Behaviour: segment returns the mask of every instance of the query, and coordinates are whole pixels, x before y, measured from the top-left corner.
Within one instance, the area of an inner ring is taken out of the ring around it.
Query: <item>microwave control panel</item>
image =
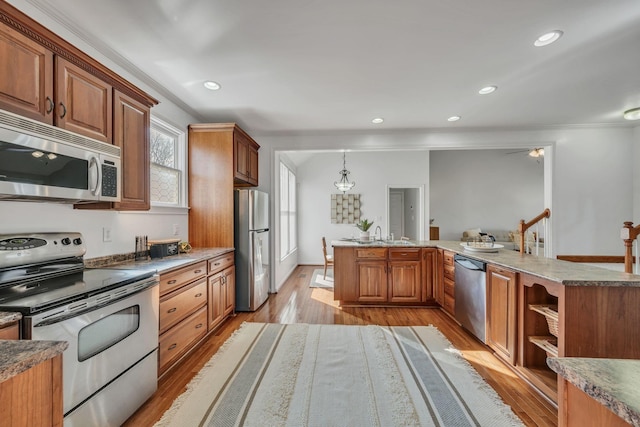
[[[101,195],[109,197],[117,197],[117,168],[111,165],[102,163],[102,184]]]

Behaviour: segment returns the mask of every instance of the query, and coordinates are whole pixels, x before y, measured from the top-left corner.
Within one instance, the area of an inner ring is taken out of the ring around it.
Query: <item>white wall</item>
[[[325,237],[329,241],[345,237],[358,236],[359,230],[352,224],[332,224],[330,216],[330,202],[331,194],[339,194],[333,183],[340,178],[338,171],[342,169],[342,154],[338,152],[316,154],[298,166],[298,200],[299,224],[298,228],[299,246],[298,263],[303,264],[322,264],[321,237]],[[429,182],[428,169],[429,153],[425,151],[367,152],[347,152],[347,168],[351,173],[350,177],[357,185],[346,194],[360,194],[362,217],[375,221],[371,233],[379,224],[383,236],[387,235],[387,186],[400,187],[423,186],[427,187]],[[425,213],[429,207],[426,202],[422,207]]]
[[[629,220],[633,214],[632,191],[640,192],[637,176],[634,184],[634,145],[640,144],[638,133],[631,128],[574,126],[553,128],[518,130],[481,130],[457,131],[385,131],[374,134],[360,133],[333,133],[310,135],[281,134],[251,135],[265,148],[274,152],[280,150],[339,150],[346,147],[355,150],[415,150],[525,148],[554,145],[552,173],[553,191],[551,204],[554,254],[622,255],[624,251],[619,232],[623,221]],[[333,160],[338,165],[327,172],[336,176],[341,166],[340,160]],[[636,212],[640,212],[640,201],[636,200]],[[424,197],[429,200],[429,186]],[[354,181],[360,178],[354,173]],[[348,168],[353,171],[348,160]]]
[[[632,146],[633,155],[632,166],[633,174],[632,178],[633,186],[633,216],[627,220],[635,223],[640,223],[640,126],[638,126],[633,129]]]
[[[430,175],[431,183],[430,194],[431,218],[435,219],[433,226],[439,226],[441,240],[459,240],[464,230],[475,228],[486,230],[517,230],[520,219],[530,220],[544,210],[543,159],[539,163],[525,152],[509,154],[520,150],[454,150],[432,151],[430,161]]]

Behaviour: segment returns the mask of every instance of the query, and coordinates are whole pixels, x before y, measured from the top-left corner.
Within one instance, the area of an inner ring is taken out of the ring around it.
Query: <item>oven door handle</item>
[[[87,313],[130,297],[158,285],[159,283],[158,276],[154,275],[152,278],[128,286],[122,289],[116,289],[109,293],[112,297],[107,299],[107,295],[97,295],[87,300],[76,302],[52,311],[50,315],[45,316],[42,320],[32,326],[34,328],[47,326],[61,322]],[[68,307],[74,307],[71,309]]]

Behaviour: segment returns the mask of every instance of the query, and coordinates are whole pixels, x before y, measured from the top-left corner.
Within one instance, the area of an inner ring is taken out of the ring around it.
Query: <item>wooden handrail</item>
[[[640,224],[634,227],[632,221],[623,222],[625,223],[621,232],[621,236],[624,242],[625,246],[625,273],[633,273],[633,261],[632,248],[633,242],[637,237],[640,233]]]
[[[523,254],[525,253],[525,232],[531,227],[540,221],[545,218],[550,218],[550,211],[547,207],[543,212],[534,218],[530,221],[525,223],[525,220],[520,220],[519,228],[520,236],[520,253]]]

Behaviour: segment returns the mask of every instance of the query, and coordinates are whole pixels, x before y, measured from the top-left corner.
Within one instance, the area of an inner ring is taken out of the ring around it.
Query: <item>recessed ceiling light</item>
[[[534,46],[539,47],[545,46],[555,42],[556,41],[563,35],[563,32],[559,30],[555,30],[544,34],[537,38],[535,42],[534,41]]]
[[[640,120],[640,106],[639,108],[635,108],[628,110],[624,112],[623,117],[627,120]]]
[[[497,86],[493,85],[491,86],[483,87],[483,88],[479,90],[479,94],[483,95],[485,94],[489,94],[497,90]]]
[[[218,83],[214,81],[205,81],[204,83],[204,87],[210,90],[217,90],[221,89],[221,85]]]
[[[450,122],[454,122],[459,120],[462,118],[459,116],[452,116],[447,119]]]
[[[379,117],[372,119],[372,123],[375,124],[380,124],[384,122],[384,119],[380,117]]]

